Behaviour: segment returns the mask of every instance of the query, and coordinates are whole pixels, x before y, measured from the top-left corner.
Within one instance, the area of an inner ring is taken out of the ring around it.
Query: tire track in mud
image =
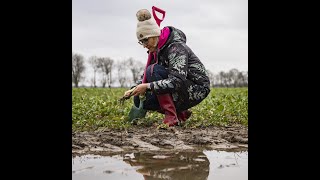
[[[243,126],[221,127],[212,127],[191,129],[187,129],[180,127],[175,127],[167,129],[158,129],[154,127],[146,127],[134,126],[127,130],[121,130],[101,129],[94,132],[77,132],[72,134],[72,155],[94,154],[105,155],[117,154],[121,152],[150,151],[188,151],[211,150],[222,150],[229,151],[247,150],[248,146],[248,128]]]

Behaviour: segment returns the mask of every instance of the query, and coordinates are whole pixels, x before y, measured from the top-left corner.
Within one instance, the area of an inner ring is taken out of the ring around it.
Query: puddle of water
[[[247,180],[248,178],[248,151],[240,152],[235,152],[215,151],[204,151],[205,156],[206,155],[210,162],[210,173],[208,177],[208,180]]]
[[[77,156],[72,159],[72,179],[75,180],[103,180],[107,179],[110,180],[147,180],[162,179],[185,180],[244,180],[248,179],[248,151],[238,152],[214,151],[204,151],[202,152],[142,152],[122,154],[111,156],[103,156],[93,155]]]

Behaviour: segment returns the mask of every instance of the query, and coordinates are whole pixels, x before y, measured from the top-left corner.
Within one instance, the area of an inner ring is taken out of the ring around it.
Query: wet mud
[[[200,150],[211,150],[236,151],[240,151],[247,150],[248,146],[248,128],[243,126],[217,127],[211,127],[190,129],[186,129],[182,127],[171,127],[168,129],[158,129],[155,127],[146,127],[134,126],[126,130],[121,130],[101,129],[94,132],[77,132],[72,134],[72,156],[89,154],[106,155],[118,154],[124,152],[134,152],[149,151],[164,152],[168,151],[187,152],[187,151],[196,152]]]

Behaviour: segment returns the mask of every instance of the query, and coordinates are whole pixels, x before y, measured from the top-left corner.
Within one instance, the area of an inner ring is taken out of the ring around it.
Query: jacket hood
[[[186,37],[184,33],[180,30],[171,26],[167,26],[170,30],[170,34],[166,42],[161,48],[162,49],[170,44],[175,43],[186,43]]]

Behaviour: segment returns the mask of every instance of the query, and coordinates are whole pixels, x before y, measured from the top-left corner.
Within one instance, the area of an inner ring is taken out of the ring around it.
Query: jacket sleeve
[[[179,43],[175,43],[168,47],[167,55],[169,67],[168,68],[168,78],[166,79],[161,80],[153,82],[150,85],[152,90],[155,94],[159,94],[172,93],[172,92],[180,90],[186,80],[187,76],[188,66],[188,51],[184,44]]]

